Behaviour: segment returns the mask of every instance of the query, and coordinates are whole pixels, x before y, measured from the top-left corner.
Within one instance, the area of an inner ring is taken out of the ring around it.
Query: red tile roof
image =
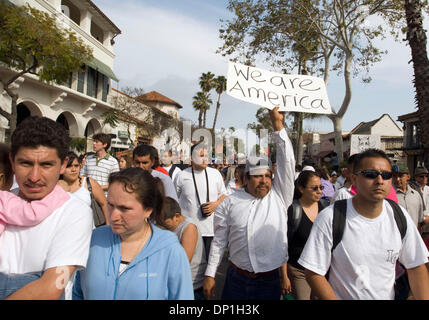
[[[180,104],[169,98],[155,91],[151,91],[151,92],[144,94],[138,97],[136,97],[136,100],[143,102],[160,102],[174,105],[178,107],[179,108],[183,108]]]

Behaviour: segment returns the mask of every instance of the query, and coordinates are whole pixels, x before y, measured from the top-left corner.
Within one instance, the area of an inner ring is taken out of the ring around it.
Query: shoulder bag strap
[[[335,250],[336,246],[340,243],[344,232],[347,212],[347,199],[342,199],[344,200],[339,200],[334,203],[334,208],[332,228],[333,238],[333,245],[331,251],[331,253]]]
[[[388,201],[392,208],[393,209],[395,221],[401,235],[401,236],[402,241],[406,234],[407,230],[407,221],[405,216],[398,204],[394,201],[390,199],[384,199]]]

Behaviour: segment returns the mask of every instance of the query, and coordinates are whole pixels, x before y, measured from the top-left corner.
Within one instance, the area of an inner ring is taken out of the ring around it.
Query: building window
[[[95,98],[97,97],[98,81],[98,72],[90,67],[88,67],[87,89],[87,95]]]
[[[78,72],[78,76],[77,91],[83,93],[84,91],[84,84],[85,76],[85,72]]]
[[[103,79],[102,96],[102,101],[107,102],[107,96],[109,92],[109,78],[107,76],[103,75],[102,74]]]

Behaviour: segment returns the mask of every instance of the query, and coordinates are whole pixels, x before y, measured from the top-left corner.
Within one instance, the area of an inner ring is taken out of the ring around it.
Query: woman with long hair
[[[73,299],[100,300],[124,299],[129,300],[167,300],[194,299],[191,272],[187,256],[176,235],[169,231],[161,229],[153,223],[156,217],[161,218],[164,198],[157,186],[156,179],[148,172],[140,168],[129,168],[110,174],[107,200],[108,204],[108,219],[111,226],[105,226],[95,229],[92,236],[90,250],[86,268],[78,272],[73,291]]]
[[[107,224],[107,203],[105,195],[101,187],[95,179],[89,178],[84,177],[80,175],[80,165],[79,158],[74,152],[70,152],[67,154],[68,160],[67,166],[64,172],[60,177],[58,183],[65,191],[73,194],[83,201],[89,206],[91,206],[91,195],[88,189],[88,179],[91,185],[92,189],[92,193],[94,198],[100,206],[102,210]]]
[[[290,279],[291,288],[291,292],[294,298],[298,300],[309,300],[311,297],[311,289],[306,280],[303,267],[299,265],[298,260],[310,234],[312,226],[319,212],[324,209],[324,205],[320,201],[324,187],[321,183],[321,179],[318,173],[311,171],[302,171],[295,182],[295,190],[293,203],[288,209],[288,245],[289,259],[287,265],[287,275],[286,279]],[[286,271],[283,266],[282,271],[284,278]]]

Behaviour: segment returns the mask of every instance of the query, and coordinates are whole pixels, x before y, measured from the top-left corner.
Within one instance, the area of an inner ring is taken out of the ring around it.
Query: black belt
[[[276,272],[278,272],[278,268],[270,271],[265,272],[261,272],[257,273],[246,271],[248,270],[241,269],[239,268],[230,261],[229,262],[230,266],[238,273],[247,277],[253,279],[263,276],[275,273]]]

